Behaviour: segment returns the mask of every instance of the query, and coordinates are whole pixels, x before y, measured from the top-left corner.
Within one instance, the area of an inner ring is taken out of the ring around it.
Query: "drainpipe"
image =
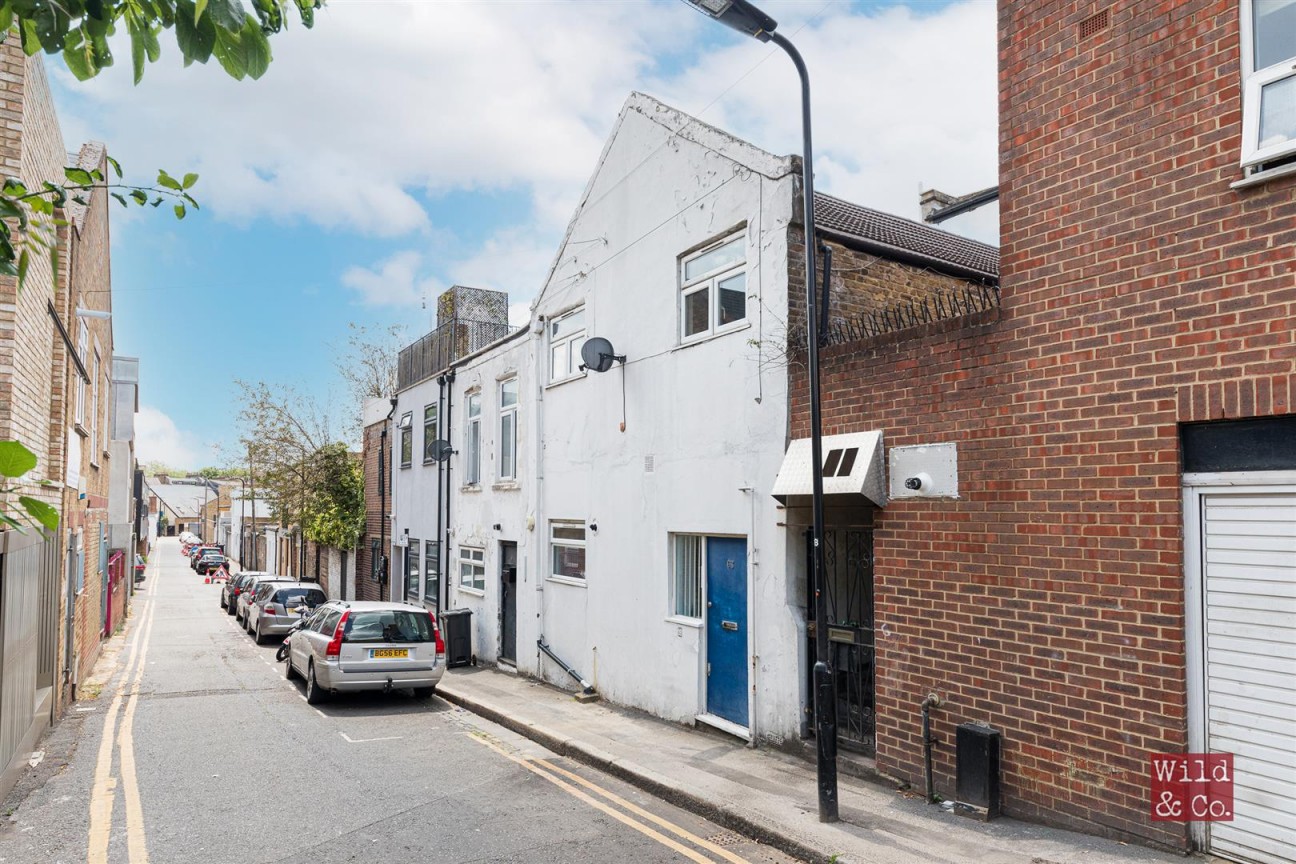
[[[443,594],[448,594],[448,588],[445,584],[448,580],[444,543],[444,527],[443,508],[445,495],[444,474],[448,457],[437,462],[437,537],[438,557],[437,564],[439,577],[438,582],[438,594],[435,600],[438,611],[444,610]],[[439,390],[436,437],[439,438],[442,414],[445,409],[445,395],[446,377],[442,374],[438,379]]]
[[[561,667],[565,672],[579,683],[583,689],[583,694],[592,694],[595,692],[591,683],[586,680],[575,670],[558,657],[546,643],[543,638],[537,640],[537,644],[540,651],[546,655]]]
[[[452,490],[453,486],[451,461],[447,459],[445,463],[445,519],[443,531],[440,537],[443,549],[448,549],[447,538],[452,526],[451,516],[452,510]],[[453,386],[446,397],[446,418],[447,440],[452,433],[453,399]],[[453,385],[456,375],[452,368],[445,376],[447,384]],[[447,578],[444,592],[448,608],[450,594]]]
[[[389,584],[389,569],[387,535],[388,516],[387,511],[387,468],[386,445],[390,423],[398,404],[398,398],[394,396],[390,398],[390,409],[380,433],[379,462],[380,514],[380,547],[379,552],[381,565],[379,576],[381,597],[383,587]]]
[[[932,750],[935,740],[931,735],[930,714],[931,709],[940,707],[941,703],[940,697],[932,691],[921,703],[922,725],[922,735],[924,751],[924,766],[926,793],[926,802],[930,804],[935,803],[935,796],[933,779]]]
[[[544,347],[545,334],[547,325],[543,316],[537,316],[537,326],[532,329],[539,345],[532,355],[536,360],[533,376],[536,390],[533,443],[534,461],[534,521],[532,525],[532,552],[531,559],[535,568],[538,610],[537,617],[539,629],[539,642],[543,642],[545,629],[545,574],[541,571],[545,542],[542,538],[545,524],[543,515],[544,487],[544,427],[543,423],[545,387],[543,357],[547,356]],[[541,670],[542,662],[540,651],[537,647],[535,673],[543,678]]]

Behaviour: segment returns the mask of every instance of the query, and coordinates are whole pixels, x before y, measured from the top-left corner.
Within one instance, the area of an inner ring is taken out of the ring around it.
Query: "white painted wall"
[[[548,521],[578,518],[598,525],[597,533],[587,532],[587,581],[582,588],[541,577],[532,596],[539,625],[550,645],[610,699],[676,721],[690,721],[705,710],[705,627],[672,620],[670,604],[670,533],[734,534],[748,539],[751,715],[756,734],[773,739],[797,734],[800,722],[800,638],[790,599],[785,533],[770,492],[785,449],[788,418],[786,369],[770,364],[770,344],[783,341],[787,306],[787,231],[793,208],[794,181],[790,160],[773,157],[641,95],[630,98],[569,231],[567,244],[532,314],[548,319],[584,303],[589,336],[604,336],[629,359],[623,368],[537,389],[542,436],[536,513],[540,577],[548,575]],[[697,344],[680,347],[679,263],[682,255],[738,229],[747,236],[747,327]],[[565,674],[547,659],[539,670],[554,683],[571,685]],[[542,335],[531,339],[547,376],[547,347]],[[620,430],[622,381],[625,387],[626,429]]]
[[[750,725],[755,736],[775,740],[799,734],[803,684],[799,590],[792,583],[801,552],[791,549],[770,492],[787,443],[787,370],[776,359],[786,338],[788,234],[796,190],[791,160],[772,156],[637,93],[630,97],[584,194],[524,334],[460,364],[446,394],[453,400],[451,537],[446,549],[450,606],[474,609],[476,654],[488,662],[498,653],[500,540],[518,542],[518,669],[569,687],[573,681],[534,647],[541,635],[609,699],[685,723],[705,711],[705,625],[674,619],[670,605],[671,532],[746,537],[749,569]],[[747,325],[699,343],[680,346],[679,266],[682,255],[737,231],[746,238]],[[434,378],[402,391],[393,421],[412,411],[415,431],[413,465],[399,468],[399,431],[392,434],[393,536],[436,536],[437,467],[422,464],[422,409],[441,393]],[[549,385],[546,321],[584,304],[588,336],[604,336],[628,359],[625,367]],[[498,429],[496,381],[516,369],[521,379],[519,484],[494,484]],[[550,519],[580,519],[599,528],[587,534],[587,581],[581,586],[550,579]],[[462,487],[465,392],[474,386],[483,388],[483,483],[476,490]],[[457,552],[464,544],[485,548],[487,587],[481,594],[457,588]],[[401,586],[402,550],[393,549],[392,586]]]
[[[422,542],[438,537],[438,473],[447,471],[452,493],[448,512],[442,509],[439,526],[447,537],[443,545],[442,591],[449,609],[466,607],[473,610],[474,651],[481,661],[494,662],[499,654],[499,614],[500,542],[517,542],[519,551],[519,583],[525,578],[524,564],[531,541],[526,519],[529,509],[529,478],[534,476],[529,440],[534,435],[524,394],[534,387],[533,361],[526,333],[518,335],[462,360],[454,370],[454,379],[443,388],[436,377],[401,391],[394,422],[410,411],[414,418],[414,457],[409,468],[400,467],[399,428],[396,432],[391,462],[395,485],[394,536],[415,538]],[[518,407],[518,480],[510,481],[499,479],[499,383],[510,378],[518,378],[523,402]],[[481,484],[465,486],[465,439],[467,395],[474,390],[482,393],[481,436]],[[458,451],[445,464],[424,460],[425,440],[422,419],[425,406],[439,403],[442,418],[440,435]],[[483,592],[460,586],[458,560],[460,545],[483,549],[487,588]],[[404,569],[404,548],[393,548],[392,583],[395,598],[400,599]],[[435,602],[421,591],[417,600]]]

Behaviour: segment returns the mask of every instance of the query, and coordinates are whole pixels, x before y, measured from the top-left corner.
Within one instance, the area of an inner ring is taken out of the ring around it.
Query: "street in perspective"
[[[861,864],[1296,864],[1296,0],[526,0],[0,0],[0,864],[228,862],[643,862]]]

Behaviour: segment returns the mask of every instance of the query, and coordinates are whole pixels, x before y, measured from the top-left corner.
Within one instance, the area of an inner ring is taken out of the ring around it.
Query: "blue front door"
[[[744,727],[748,727],[748,652],[747,564],[746,543],[744,539],[708,537],[706,542],[707,626],[707,712]]]

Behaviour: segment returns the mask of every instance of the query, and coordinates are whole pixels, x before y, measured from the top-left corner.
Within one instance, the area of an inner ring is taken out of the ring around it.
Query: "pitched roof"
[[[168,483],[164,483],[154,476],[146,479],[149,489],[180,519],[194,519],[198,517],[201,504],[205,497],[210,499],[215,497],[214,493],[200,480],[191,482],[184,479],[173,479]]]
[[[881,255],[907,258],[935,269],[955,275],[978,277],[997,281],[999,273],[999,252],[996,247],[914,221],[850,203],[826,194],[815,193],[815,221],[817,229],[849,244],[854,243]]]

